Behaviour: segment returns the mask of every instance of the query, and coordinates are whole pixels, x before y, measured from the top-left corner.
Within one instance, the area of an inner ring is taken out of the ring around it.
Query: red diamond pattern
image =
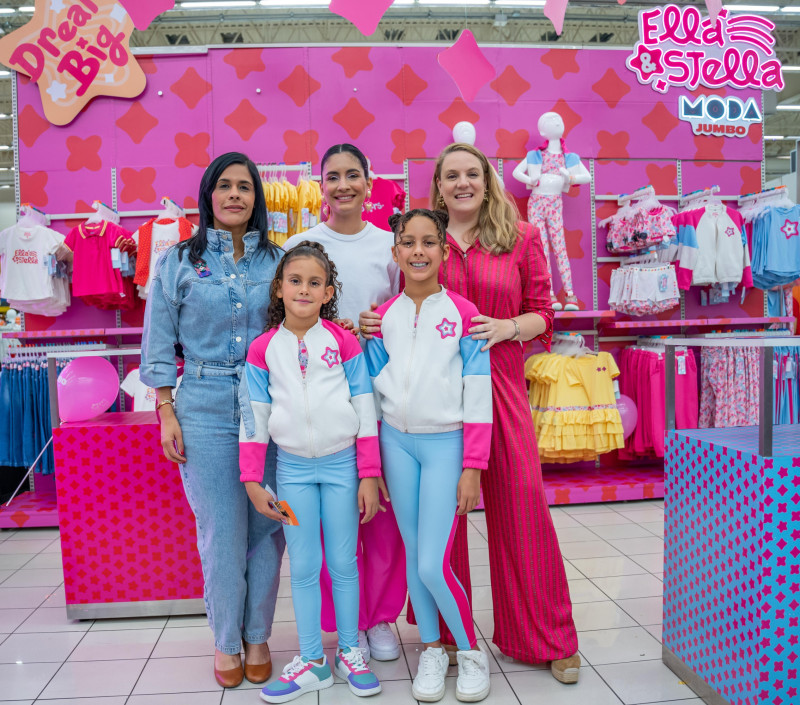
[[[147,134],[155,127],[159,124],[158,119],[153,116],[144,108],[140,102],[134,102],[128,110],[116,121],[116,125],[128,135],[135,144],[140,144]]]
[[[446,110],[439,114],[438,118],[443,123],[451,130],[458,122],[465,121],[474,124],[480,119],[480,115],[468,106],[461,97],[456,97]]]
[[[32,106],[29,104],[24,107],[20,113],[18,122],[19,128],[19,136],[25,146],[32,147],[38,139],[51,125],[51,123],[39,115]]]
[[[366,128],[375,121],[375,116],[364,108],[356,98],[350,98],[343,109],[333,115],[333,121],[342,126],[352,139],[357,139]]]
[[[412,104],[418,95],[428,87],[428,83],[414,72],[411,66],[404,64],[400,70],[385,86],[400,99],[404,105],[408,106]]]
[[[518,99],[531,88],[531,84],[521,76],[512,65],[508,65],[498,77],[490,83],[490,87],[502,97],[508,106],[514,106]]]
[[[201,77],[194,67],[191,67],[184,72],[181,78],[170,87],[170,90],[181,99],[190,110],[194,110],[205,95],[211,91],[212,85]]]
[[[209,133],[204,132],[196,135],[191,135],[184,133],[177,133],[175,136],[175,144],[178,150],[175,157],[174,163],[179,168],[185,168],[192,165],[200,167],[206,167],[210,162],[208,151],[210,143],[210,137]]]
[[[245,78],[251,73],[265,71],[266,66],[263,60],[262,55],[264,50],[259,48],[241,48],[230,51],[224,58],[223,61],[235,69],[237,78],[241,80]]]
[[[82,169],[86,169],[90,171],[99,171],[102,167],[102,160],[98,153],[102,145],[102,138],[96,134],[85,139],[77,136],[68,136],[65,142],[70,153],[66,162],[66,166],[69,171],[78,171]]]
[[[321,88],[321,83],[309,75],[303,66],[297,65],[287,77],[278,84],[279,89],[288,95],[295,103],[298,107],[302,107],[308,100],[310,96]]]
[[[659,141],[663,142],[668,136],[680,123],[673,110],[671,110],[662,102],[658,102],[642,119],[642,123],[649,129],[650,129]]]
[[[345,47],[334,53],[331,57],[333,61],[341,65],[344,70],[346,77],[351,78],[361,71],[369,72],[373,69],[373,65],[369,57],[371,47]]]
[[[236,109],[229,114],[224,118],[224,122],[237,132],[243,141],[249,141],[257,130],[267,122],[267,118],[251,104],[248,99],[243,99],[239,104]]]
[[[621,99],[631,91],[629,84],[623,81],[613,68],[609,68],[600,80],[593,84],[592,90],[604,100],[611,109],[615,108]]]

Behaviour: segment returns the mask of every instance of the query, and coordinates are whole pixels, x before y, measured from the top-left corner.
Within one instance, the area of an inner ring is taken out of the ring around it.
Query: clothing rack
[[[35,222],[41,223],[46,226],[50,226],[50,216],[43,211],[29,203],[24,203],[20,205],[20,213],[19,211],[20,220],[18,223],[24,218],[28,218]]]
[[[682,208],[692,202],[718,194],[720,192],[720,188],[717,184],[713,186],[691,192],[682,196],[679,203],[681,208]]]
[[[632,193],[628,194],[622,194],[617,198],[618,205],[622,205],[631,201],[641,199],[650,196],[655,197],[655,188],[649,184],[648,185],[637,189]]]
[[[12,358],[23,359],[26,357],[51,353],[61,353],[103,350],[108,348],[107,344],[99,343],[85,343],[81,344],[54,345],[32,346],[20,346],[8,349],[7,357]]]
[[[738,204],[740,207],[749,203],[754,203],[761,201],[778,197],[788,196],[788,190],[786,185],[782,185],[757,192],[750,193],[739,197]]]

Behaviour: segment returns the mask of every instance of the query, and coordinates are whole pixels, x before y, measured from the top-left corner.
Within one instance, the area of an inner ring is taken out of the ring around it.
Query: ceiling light
[[[31,13],[35,12],[35,7],[33,6],[22,6],[18,8],[17,7],[18,12],[25,13]]]
[[[800,6],[786,6],[782,8],[781,7],[781,12],[790,13],[800,13]]]
[[[774,5],[725,5],[725,9],[731,12],[742,12],[765,13],[772,13],[780,11],[780,6]]]
[[[778,105],[777,107],[776,105],[776,110],[783,111],[800,111],[800,105]]]
[[[484,6],[490,4],[489,0],[420,0],[418,4],[428,6],[447,6],[460,7],[468,5],[471,6]]]
[[[307,7],[329,7],[329,2],[318,0],[296,0],[291,4],[286,2],[286,0],[260,0],[259,4],[262,6],[273,7],[296,7],[300,6]]]
[[[545,0],[496,0],[495,5],[499,7],[501,6],[510,7],[543,7],[545,4]]]
[[[16,12],[16,8],[0,8],[0,14],[11,14]]]
[[[779,159],[783,159],[787,160],[792,158],[791,157],[790,155],[786,155],[784,156],[778,156],[775,158]]]
[[[781,67],[782,71],[795,72],[800,72],[800,66],[790,66],[784,65]]]
[[[255,0],[238,0],[231,2],[181,2],[181,8],[190,9],[223,8],[229,8],[252,7],[256,5]]]
[[[11,76],[11,71],[7,70],[0,70],[0,78],[6,78]]]
[[[5,151],[11,150],[11,147],[8,145],[0,145],[0,150]]]

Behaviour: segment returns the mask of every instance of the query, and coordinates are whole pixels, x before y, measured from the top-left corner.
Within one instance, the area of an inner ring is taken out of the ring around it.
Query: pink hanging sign
[[[474,100],[479,90],[495,76],[496,72],[494,68],[482,52],[472,32],[465,28],[452,46],[438,54],[438,61],[440,65],[454,81],[465,101],[470,102]]]
[[[370,36],[375,32],[379,23],[386,11],[392,4],[394,0],[331,0],[329,7],[330,11],[348,20],[365,36]]]
[[[658,92],[665,93],[672,87],[683,87],[693,90],[702,85],[711,88],[727,87],[782,91],[784,86],[780,63],[774,51],[775,40],[772,34],[776,26],[765,18],[750,14],[731,14],[724,8],[719,11],[715,20],[703,16],[697,7],[668,5],[639,12],[640,38],[626,62],[627,67],[636,73],[640,84],[649,85]]]

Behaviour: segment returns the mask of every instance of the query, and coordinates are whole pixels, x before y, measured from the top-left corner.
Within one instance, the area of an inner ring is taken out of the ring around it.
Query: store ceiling
[[[252,0],[248,1],[222,0],[218,2],[175,2],[175,9],[160,15],[146,32],[134,32],[131,45],[138,48],[263,44],[416,43],[450,45],[466,25],[473,31],[479,43],[569,46],[633,46],[638,37],[638,13],[641,9],[667,3],[629,1],[622,5],[616,0],[570,0],[561,37],[556,35],[549,20],[543,16],[542,0],[397,0],[385,15],[374,35],[366,39],[348,22],[331,13],[321,0]],[[794,67],[795,71],[785,71],[786,90],[776,96],[765,95],[765,136],[765,140],[767,180],[789,172],[789,154],[800,137],[800,0],[736,1],[724,6],[756,9],[776,24],[776,48],[784,66]],[[13,163],[10,76],[0,76],[0,188],[13,185]],[[0,33],[9,33],[29,20],[33,1],[0,0]],[[673,4],[705,6],[700,0],[672,0]]]

